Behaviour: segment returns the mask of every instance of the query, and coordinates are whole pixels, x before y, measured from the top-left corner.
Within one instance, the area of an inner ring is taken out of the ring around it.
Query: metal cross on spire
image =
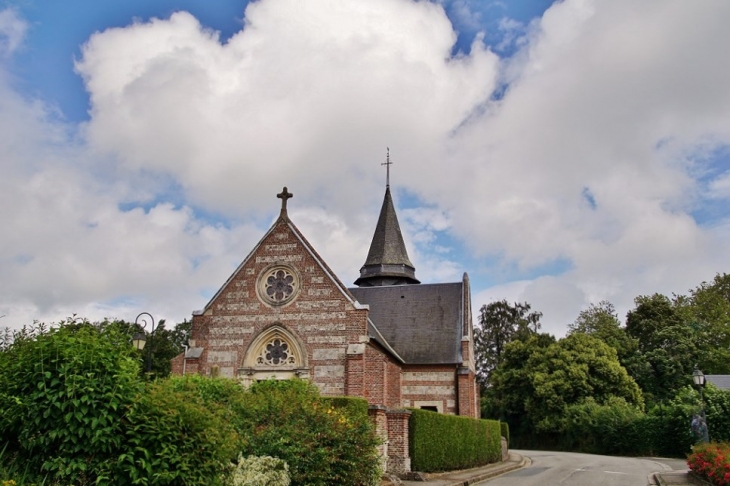
[[[281,215],[285,215],[287,212],[287,201],[288,199],[293,197],[293,194],[288,192],[287,188],[285,185],[282,192],[278,194],[277,193],[277,198],[283,199],[282,200]]]
[[[389,166],[393,164],[390,160],[389,155],[389,149],[387,146],[386,158],[386,162],[380,164],[386,166],[386,187],[389,187]]]

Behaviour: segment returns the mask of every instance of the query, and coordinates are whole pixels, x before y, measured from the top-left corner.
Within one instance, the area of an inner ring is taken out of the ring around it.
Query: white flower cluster
[[[289,468],[287,463],[281,459],[268,456],[250,456],[246,458],[239,454],[238,464],[235,467],[232,478],[232,486],[289,486],[291,481],[289,475]]]

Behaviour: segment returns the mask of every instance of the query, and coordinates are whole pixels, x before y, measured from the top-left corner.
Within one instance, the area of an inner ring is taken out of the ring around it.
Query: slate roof
[[[361,304],[370,305],[369,317],[385,339],[407,364],[461,364],[463,360],[461,353],[463,314],[463,296],[464,286],[462,282],[458,283],[403,285],[351,288],[349,290]]]
[[[711,383],[717,387],[717,388],[722,390],[726,390],[730,389],[730,375],[705,375],[706,381]]]
[[[361,276],[356,280],[355,285],[382,285],[381,280],[385,277],[398,279],[398,283],[420,283],[415,277],[415,268],[409,259],[392,200],[390,188],[386,187],[384,200],[366,261],[364,265],[360,270]]]

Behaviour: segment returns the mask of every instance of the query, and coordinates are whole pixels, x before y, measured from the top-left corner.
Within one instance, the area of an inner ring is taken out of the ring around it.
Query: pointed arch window
[[[307,360],[306,348],[298,338],[281,324],[276,324],[264,330],[253,339],[246,352],[241,367],[238,371],[240,379],[247,386],[255,381],[269,379],[288,379],[296,376],[305,379],[309,379],[309,370]]]

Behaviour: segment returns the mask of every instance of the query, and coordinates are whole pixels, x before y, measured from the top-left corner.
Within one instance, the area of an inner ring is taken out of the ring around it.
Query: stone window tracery
[[[280,302],[287,298],[292,294],[294,289],[293,285],[294,281],[294,277],[286,272],[282,269],[278,269],[272,274],[268,276],[265,286],[266,288],[266,294],[275,301]]]
[[[299,289],[299,278],[297,272],[292,268],[287,265],[278,264],[264,270],[260,275],[258,281],[257,290],[260,298],[266,303],[273,306],[278,306],[286,304],[294,299]]]
[[[291,365],[296,364],[296,359],[291,350],[289,343],[279,337],[275,337],[266,344],[257,358],[256,363],[258,365],[276,366]]]

